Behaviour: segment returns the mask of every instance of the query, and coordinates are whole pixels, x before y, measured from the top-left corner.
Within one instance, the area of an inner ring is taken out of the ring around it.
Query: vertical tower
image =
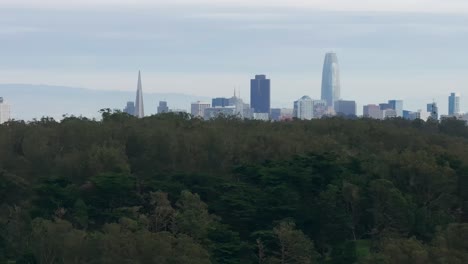
[[[451,93],[451,94],[449,97],[449,115],[456,115],[460,113],[460,95],[456,93]]]
[[[255,75],[255,79],[251,79],[251,106],[254,110],[254,113],[261,113],[270,114],[270,80],[266,78],[266,75]]]
[[[139,70],[138,78],[137,91],[135,103],[135,113],[134,115],[139,118],[143,118],[144,117],[144,113],[143,94],[142,89],[141,74]]]
[[[326,101],[328,106],[328,107],[334,108],[334,102],[340,100],[340,90],[341,92],[340,77],[339,66],[337,56],[335,53],[327,53],[325,57],[322,76],[322,82],[321,99]]]
[[[403,115],[403,101],[401,100],[389,100],[388,103],[391,109],[395,110],[397,114],[397,117],[402,117]]]

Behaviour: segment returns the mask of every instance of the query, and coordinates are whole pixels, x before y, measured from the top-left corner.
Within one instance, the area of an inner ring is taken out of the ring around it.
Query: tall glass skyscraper
[[[451,93],[451,94],[449,97],[449,115],[455,115],[460,113],[460,95],[456,93]]]
[[[389,100],[388,103],[390,106],[390,108],[396,111],[397,117],[403,117],[403,101],[401,100]]]
[[[251,98],[251,108],[253,108],[255,113],[265,113],[270,114],[270,80],[266,78],[266,75],[256,75],[255,78],[251,80],[251,87],[250,92]]]
[[[322,82],[321,99],[327,102],[328,107],[334,107],[334,102],[340,100],[340,93],[341,89],[340,80],[339,66],[337,56],[335,53],[327,53],[325,57],[322,76]]]

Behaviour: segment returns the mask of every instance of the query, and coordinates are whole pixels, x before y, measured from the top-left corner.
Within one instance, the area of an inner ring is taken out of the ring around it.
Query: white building
[[[3,97],[0,97],[0,124],[2,124],[10,120],[11,119],[10,106],[7,102],[4,101]]]
[[[308,96],[303,96],[298,100],[294,102],[294,117],[295,117],[302,120],[310,120],[314,118],[313,107],[313,100]]]
[[[205,109],[210,108],[212,104],[205,102],[198,101],[191,104],[191,113],[194,117],[198,117],[203,118]]]
[[[384,109],[386,110],[382,110],[382,115],[384,119],[391,118],[396,118],[398,115],[396,110],[392,109]]]
[[[367,105],[366,104],[363,108],[363,116],[368,118],[379,119],[383,119],[383,111],[381,110],[379,105],[371,104]]]
[[[269,121],[269,113],[253,113],[253,119],[256,120]]]
[[[226,107],[214,107],[206,108],[204,111],[204,116],[203,116],[205,120],[214,119],[221,116],[227,117],[230,116],[236,116],[241,117],[241,113],[238,113],[236,107],[232,106],[228,106]]]

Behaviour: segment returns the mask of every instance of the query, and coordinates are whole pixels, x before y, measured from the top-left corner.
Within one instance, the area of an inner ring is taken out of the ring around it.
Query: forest
[[[385,120],[329,118],[307,121],[266,122],[225,117],[204,121],[185,114],[160,114],[139,119],[119,112],[102,109],[102,120],[93,120],[82,117],[66,116],[60,122],[47,117],[29,122],[13,121],[0,125],[0,264],[73,264],[77,263],[140,264],[148,263],[167,264],[311,264],[315,263],[334,264],[463,264],[468,263],[468,129],[465,123],[454,119],[409,121],[397,118]]]

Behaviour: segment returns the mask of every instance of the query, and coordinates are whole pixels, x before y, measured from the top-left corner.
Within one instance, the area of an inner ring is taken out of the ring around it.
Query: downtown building
[[[261,120],[265,120],[265,116],[269,116],[271,108],[271,103],[270,80],[266,78],[266,75],[255,75],[255,79],[251,79],[250,84],[250,101],[251,99],[250,107],[253,109],[254,117]]]
[[[448,100],[449,104],[449,107],[448,112],[449,116],[455,116],[460,114],[460,98],[461,98],[460,94],[456,93],[451,93]]]
[[[169,108],[167,102],[165,101],[159,101],[159,104],[157,108],[157,112],[158,114],[167,113],[169,112]]]
[[[355,117],[357,112],[357,106],[355,101],[347,100],[339,100],[335,102],[334,107],[335,113],[340,116],[344,116],[351,117],[351,116]]]
[[[202,118],[204,118],[204,114],[205,110],[206,109],[211,107],[210,103],[198,101],[191,104],[191,115],[195,117]]]
[[[11,118],[11,106],[5,101],[3,97],[0,97],[0,124],[2,124],[9,121]]]
[[[327,53],[325,57],[323,68],[322,76],[321,99],[326,101],[327,105],[330,110],[334,110],[334,105],[336,101],[340,100],[341,89],[340,78],[340,73],[338,59],[336,53]]]
[[[379,105],[371,104],[363,106],[363,117],[367,118],[378,119],[383,119],[383,112],[380,107]]]

